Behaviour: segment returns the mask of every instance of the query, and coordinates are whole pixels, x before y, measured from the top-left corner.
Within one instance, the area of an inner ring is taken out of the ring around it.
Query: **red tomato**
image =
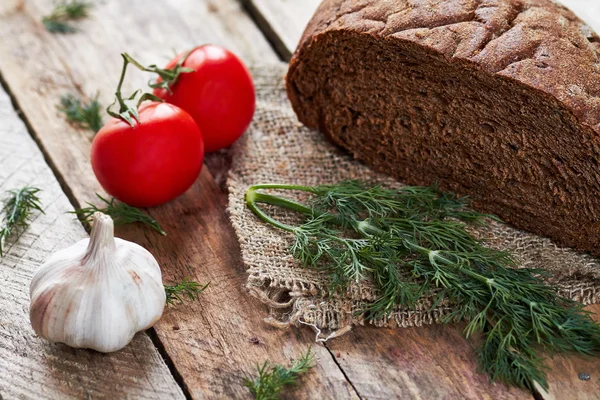
[[[154,90],[154,94],[162,99],[187,111],[195,120],[203,134],[206,152],[211,152],[228,147],[236,141],[248,127],[252,119],[255,109],[255,92],[253,82],[248,70],[239,58],[226,49],[212,45],[205,45],[196,48],[191,51],[182,66],[196,70],[194,72],[182,73],[176,83],[171,86],[172,94],[161,88]],[[164,69],[170,69],[174,67],[185,53],[181,53],[169,62]]]
[[[108,121],[93,139],[91,154],[91,162],[95,175],[106,192],[127,204],[138,207],[149,207],[164,203],[178,196],[187,190],[197,178],[201,169],[204,157],[204,146],[201,132],[191,116],[180,108],[166,103],[146,102],[139,109],[139,124],[134,122],[134,128],[122,120],[114,118]]]

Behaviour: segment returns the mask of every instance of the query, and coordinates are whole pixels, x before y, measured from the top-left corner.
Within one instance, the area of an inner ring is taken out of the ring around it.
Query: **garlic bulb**
[[[138,332],[149,328],[159,320],[165,307],[166,296],[158,263],[150,253],[139,245],[114,237],[113,220],[108,216],[98,212],[94,216],[93,228],[90,239],[85,239],[68,248],[53,254],[33,277],[30,287],[30,319],[34,330],[41,337],[51,341],[64,343],[75,348],[88,348],[103,352],[116,351],[126,346]]]

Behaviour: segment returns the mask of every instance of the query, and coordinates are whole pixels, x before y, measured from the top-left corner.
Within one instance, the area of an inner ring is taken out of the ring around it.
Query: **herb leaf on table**
[[[41,189],[29,186],[26,186],[20,189],[14,189],[7,192],[3,202],[2,213],[4,214],[0,228],[0,257],[4,255],[4,249],[3,247],[10,238],[20,234],[28,227],[31,220],[31,214],[35,209],[44,214],[38,194]]]
[[[194,301],[198,300],[200,294],[209,286],[210,282],[203,286],[197,282],[192,281],[188,278],[184,278],[183,282],[173,285],[164,285],[166,294],[166,304],[175,304],[176,302],[183,303],[186,296],[190,301]]]
[[[99,212],[109,215],[117,225],[122,225],[139,222],[157,231],[162,235],[166,236],[166,232],[161,227],[159,223],[152,217],[144,213],[139,209],[122,202],[119,202],[113,198],[109,200],[96,193],[96,195],[105,205],[105,207],[101,208],[91,203],[87,202],[88,206],[74,211],[72,213],[76,214],[81,220],[90,223],[92,222],[94,213]]]
[[[411,308],[422,296],[435,296],[434,307],[446,299],[453,309],[444,319],[445,323],[467,321],[465,337],[482,332],[484,341],[477,354],[479,367],[493,379],[531,390],[536,382],[544,388],[548,388],[543,360],[538,354],[539,350],[554,352],[572,351],[587,355],[597,355],[600,350],[600,328],[580,304],[558,295],[556,289],[541,280],[549,275],[540,269],[518,268],[513,257],[507,252],[489,248],[465,229],[467,223],[483,224],[491,216],[470,210],[467,199],[441,192],[435,187],[406,187],[399,189],[388,189],[374,183],[354,181],[344,181],[337,184],[311,187],[281,184],[264,184],[250,187],[246,194],[246,204],[262,221],[294,234],[295,240],[290,252],[305,266],[326,272],[331,279],[331,291],[343,291],[352,283],[370,279],[379,291],[379,297],[361,312],[367,320],[390,314],[400,306]],[[260,203],[286,208],[304,215],[304,220],[300,225],[290,226],[274,219],[258,207]],[[310,200],[304,204],[262,192],[267,189],[304,191],[311,194]]]
[[[101,113],[101,106],[98,100],[98,94],[87,103],[83,102],[73,94],[62,95],[60,100],[59,111],[65,114],[67,120],[81,127],[97,132],[101,129],[103,125]]]
[[[275,400],[279,399],[279,395],[285,386],[296,384],[298,377],[314,366],[314,359],[309,346],[307,351],[294,361],[290,367],[286,368],[277,364],[273,365],[269,361],[265,361],[262,365],[257,365],[258,377],[254,379],[246,378],[245,385],[250,391],[253,396],[258,400]]]
[[[69,22],[70,21],[84,18],[88,16],[89,10],[92,6],[92,3],[80,0],[72,0],[68,1],[64,0],[57,4],[53,10],[52,13],[42,18],[42,22],[47,30],[52,33],[72,33],[77,31]]]

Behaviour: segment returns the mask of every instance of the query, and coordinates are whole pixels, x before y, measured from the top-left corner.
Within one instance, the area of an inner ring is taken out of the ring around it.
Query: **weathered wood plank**
[[[37,337],[29,323],[29,283],[33,274],[43,261],[52,253],[87,236],[80,223],[67,213],[72,207],[39,150],[14,110],[7,94],[0,87],[0,192],[32,184],[42,189],[40,194],[45,214],[36,216],[30,227],[15,245],[7,246],[7,253],[0,261],[0,398],[43,399],[69,398],[128,397],[161,399],[170,398],[184,399],[183,394],[149,337],[144,333],[138,334],[131,345],[119,352],[109,355],[83,350],[74,350],[63,345],[51,344]]]
[[[528,393],[499,384],[490,384],[486,376],[477,372],[477,364],[474,358],[474,345],[466,341],[461,333],[464,326],[438,326],[392,330],[369,328],[355,329],[352,333],[326,343],[329,348],[361,397],[370,399],[391,398],[399,393],[406,393],[406,398],[432,399],[437,398],[495,399],[531,399]],[[588,358],[571,354],[561,354],[547,359],[549,393],[540,393],[542,398],[549,400],[572,399],[590,400],[597,399],[600,392],[600,359]],[[593,305],[586,308],[595,313],[595,319],[600,322],[600,305]],[[579,373],[586,373],[591,376],[587,382],[578,378]]]
[[[211,42],[228,47],[248,61],[265,61],[277,59],[266,40],[234,0],[205,1],[175,0],[150,2],[143,0],[130,1],[110,0],[98,2],[90,18],[78,24],[80,31],[74,35],[55,36],[48,34],[38,21],[53,3],[45,0],[27,1],[24,9],[7,17],[0,17],[0,71],[34,130],[37,140],[78,203],[93,199],[94,192],[100,192],[89,163],[90,133],[74,129],[64,122],[53,107],[61,93],[77,90],[89,94],[101,90],[100,100],[105,104],[109,103],[121,69],[120,52],[127,51],[144,63],[165,62],[174,49],[181,50],[200,43]],[[212,281],[199,302],[170,309],[156,327],[156,334],[184,382],[186,391],[194,398],[245,398],[249,393],[243,386],[243,377],[256,373],[256,364],[268,359],[285,363],[305,350],[314,339],[310,331],[302,330],[285,332],[270,328],[262,322],[266,310],[243,291],[245,272],[241,266],[236,238],[225,214],[226,197],[205,168],[192,189],[178,200],[151,210],[169,234],[165,238],[135,227],[122,229],[118,234],[145,246],[157,256],[167,282],[189,277],[202,282]],[[308,375],[301,388],[294,393],[297,398],[356,398],[355,394],[325,347],[319,346],[313,348],[318,361],[316,372]],[[128,77],[128,89],[144,86],[150,76],[132,71]]]
[[[491,384],[487,376],[477,372],[477,366],[472,345],[463,338],[461,331],[464,326],[452,327],[436,325],[435,326],[408,328],[404,329],[358,328],[346,335],[329,341],[327,345],[348,378],[362,398],[375,399],[389,399],[400,395],[409,399],[532,399],[531,394],[515,388],[510,388],[500,384]]]
[[[295,48],[306,25],[322,0],[242,0],[253,17],[264,33],[274,45],[281,56],[286,60],[290,58]]]
[[[252,15],[263,32],[276,47],[279,54],[287,61],[291,57],[308,22],[321,2],[321,0],[241,0]]]

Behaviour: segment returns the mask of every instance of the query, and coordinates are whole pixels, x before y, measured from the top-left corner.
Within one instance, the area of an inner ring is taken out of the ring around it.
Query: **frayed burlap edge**
[[[343,295],[330,295],[327,289],[329,285],[326,275],[300,266],[288,251],[293,239],[289,233],[278,230],[259,221],[245,205],[244,194],[249,186],[260,183],[289,183],[309,185],[332,183],[345,179],[367,179],[398,185],[389,178],[372,171],[326,141],[321,134],[307,129],[298,122],[285,94],[284,79],[286,63],[252,68],[257,94],[257,110],[252,124],[247,133],[232,148],[233,163],[228,181],[230,218],[240,243],[243,261],[248,271],[247,287],[250,293],[269,307],[266,322],[282,328],[302,324],[311,325],[317,332],[317,340],[325,340],[347,332],[351,326],[366,324],[358,312],[367,303],[375,299],[377,294],[369,283],[351,286]],[[600,303],[600,263],[598,259],[564,248],[559,248],[548,239],[518,230],[500,223],[491,222],[486,228],[473,229],[474,235],[487,239],[490,246],[512,251],[523,267],[542,268],[554,274],[551,283],[557,286],[562,295],[586,304]],[[450,311],[450,305],[444,303],[431,310],[432,298],[425,298],[413,309],[399,308],[390,316],[367,322],[379,327],[408,327],[441,322],[442,317]],[[279,218],[287,218],[278,210],[271,210]],[[293,198],[294,193],[285,193]]]

